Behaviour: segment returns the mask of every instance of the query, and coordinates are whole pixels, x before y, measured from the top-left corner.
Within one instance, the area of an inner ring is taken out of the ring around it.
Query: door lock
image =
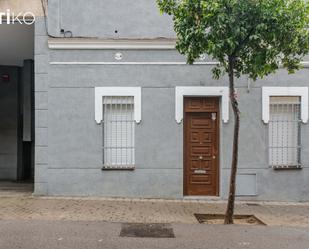
[[[211,157],[214,159],[216,159],[216,156]]]
[[[199,156],[199,159],[202,160],[203,158],[203,156]]]

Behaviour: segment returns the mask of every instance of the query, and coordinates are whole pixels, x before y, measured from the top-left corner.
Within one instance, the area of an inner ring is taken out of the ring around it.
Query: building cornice
[[[110,39],[88,38],[48,38],[48,45],[49,49],[56,50],[175,50],[176,39],[161,38],[151,39]],[[107,65],[122,64],[126,65],[147,64],[166,64],[170,65],[187,64],[183,61],[175,62],[123,62],[119,61],[115,62],[97,61],[64,61],[58,62],[54,61],[49,64],[58,65]],[[198,61],[194,64],[218,65],[218,62],[213,61],[209,62],[203,61]],[[302,61],[300,64],[305,68],[309,68],[309,61]]]
[[[114,39],[108,39],[86,38],[50,38],[48,41],[48,47],[51,49],[65,50],[78,49],[84,50],[91,49],[91,50],[96,49],[115,49],[120,50],[118,49],[131,50],[137,49],[154,50],[170,50],[175,49],[175,44],[176,40],[174,39]]]

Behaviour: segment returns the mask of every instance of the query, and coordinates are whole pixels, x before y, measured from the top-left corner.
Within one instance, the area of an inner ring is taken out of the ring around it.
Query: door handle
[[[215,159],[216,159],[216,156],[214,154],[212,158]]]
[[[199,159],[202,160],[203,158],[203,156],[199,156]]]

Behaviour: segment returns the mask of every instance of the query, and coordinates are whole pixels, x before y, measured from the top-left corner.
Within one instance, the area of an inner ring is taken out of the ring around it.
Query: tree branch
[[[255,28],[256,27],[252,27],[245,38],[244,38],[234,50],[232,54],[232,56],[236,56],[237,51],[239,51],[243,46],[243,44],[244,46],[252,34]]]

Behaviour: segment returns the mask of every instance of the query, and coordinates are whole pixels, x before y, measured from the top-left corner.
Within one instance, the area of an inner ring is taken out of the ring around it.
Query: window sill
[[[105,165],[102,167],[102,171],[115,170],[133,170],[135,169],[135,165],[115,165],[109,166]]]
[[[281,166],[277,165],[279,166],[275,165],[277,166],[271,166],[272,169],[277,170],[301,170],[303,168],[302,165],[279,165]]]

